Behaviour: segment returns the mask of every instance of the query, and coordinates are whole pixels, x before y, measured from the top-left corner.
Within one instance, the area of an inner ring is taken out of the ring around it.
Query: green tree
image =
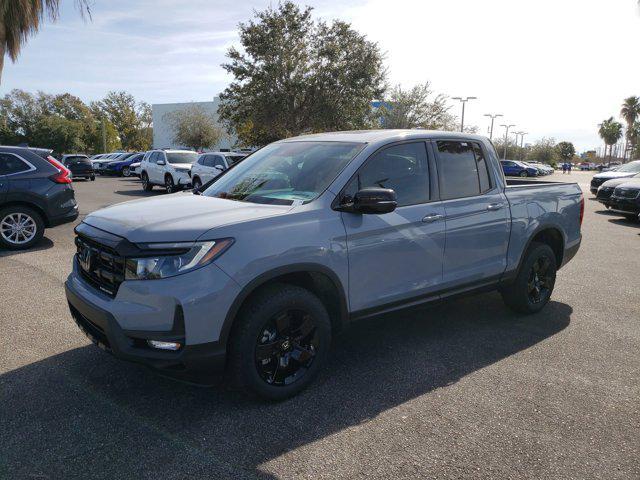
[[[574,157],[576,153],[574,145],[570,142],[564,141],[557,144],[556,147],[558,155],[563,162],[568,162]]]
[[[636,96],[630,96],[625,99],[622,105],[620,113],[627,124],[625,154],[626,158],[626,151],[630,149],[634,151],[638,136],[635,134],[638,132],[634,132],[633,127],[640,113],[640,99]]]
[[[0,82],[2,75],[5,53],[9,56],[14,63],[17,59],[22,46],[30,36],[37,32],[44,18],[48,17],[54,22],[58,17],[60,0],[0,0]],[[88,0],[75,0],[76,5],[83,17],[91,15],[90,8]]]
[[[609,146],[609,161],[611,158],[613,145],[614,145],[622,138],[623,132],[623,125],[619,122],[615,121],[613,117],[609,117],[611,118],[605,120],[599,125],[599,129],[598,131],[599,135],[603,140],[605,144],[605,157],[607,156],[606,149]]]
[[[559,157],[555,139],[551,138],[542,138],[531,145],[525,159],[528,161],[536,161],[548,164],[555,168]]]
[[[381,127],[391,129],[402,129],[421,128],[439,130],[454,130],[457,126],[457,119],[449,111],[450,107],[447,103],[447,97],[441,94],[434,96],[429,81],[407,90],[398,85],[389,91],[378,111]]]
[[[229,132],[237,135],[241,144],[260,146],[279,139],[308,132],[362,128],[369,126],[373,119],[370,101],[383,97],[385,73],[382,64],[383,59],[378,46],[351,28],[349,24],[338,21],[329,24],[312,20],[310,7],[302,9],[289,0],[274,7],[256,13],[254,19],[238,26],[242,52],[233,47],[227,51],[228,63],[221,66],[233,76],[233,81],[220,95],[219,117]]]
[[[178,144],[191,148],[197,151],[204,149],[211,148],[221,141],[223,134],[214,117],[203,109],[200,105],[193,104],[187,107],[187,108],[166,114],[167,119],[172,126],[174,131],[174,136],[173,141]]]
[[[75,120],[70,120],[61,116],[53,115],[44,115],[38,121],[34,135],[31,139],[32,144],[53,149],[57,153],[72,153],[83,152],[87,150],[86,135],[85,127],[82,122]]]
[[[151,122],[151,114],[150,107],[145,102],[137,102],[131,94],[123,91],[116,92],[112,91],[107,94],[103,99],[97,102],[92,102],[91,107],[95,117],[99,119],[106,118],[114,126],[117,131],[123,148],[129,150],[146,150],[150,148],[151,142],[150,128]]]

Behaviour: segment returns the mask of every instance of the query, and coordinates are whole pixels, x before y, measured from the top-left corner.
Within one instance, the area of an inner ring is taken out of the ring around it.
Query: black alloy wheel
[[[175,192],[175,187],[172,176],[168,174],[165,178],[165,189],[167,194],[170,194]]]
[[[551,262],[548,257],[543,256],[536,259],[531,268],[527,285],[529,302],[536,304],[549,298],[555,281],[555,271],[552,270]]]
[[[265,325],[256,342],[255,351],[255,362],[260,378],[269,385],[280,386],[290,385],[304,376],[311,366],[315,359],[319,344],[319,337],[313,317],[310,313],[300,310],[285,310],[270,319]]]

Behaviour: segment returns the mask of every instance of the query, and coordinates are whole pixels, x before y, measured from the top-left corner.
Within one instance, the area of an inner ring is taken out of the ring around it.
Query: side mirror
[[[397,196],[394,190],[382,188],[365,188],[357,192],[353,199],[353,206],[352,211],[365,214],[381,214],[393,212],[397,206]]]
[[[158,166],[159,165],[166,165],[166,162],[164,160],[160,160],[156,162]]]

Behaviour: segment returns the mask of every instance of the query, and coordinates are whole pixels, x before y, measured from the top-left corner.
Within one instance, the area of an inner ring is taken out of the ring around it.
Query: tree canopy
[[[571,142],[565,141],[559,143],[556,147],[559,156],[564,162],[571,160],[576,153],[574,145]]]
[[[239,25],[241,51],[233,47],[227,51],[228,62],[221,66],[233,76],[233,81],[220,95],[219,115],[230,133],[235,133],[242,144],[260,146],[279,139],[310,132],[364,128],[370,125],[372,120],[371,100],[382,98],[385,85],[385,74],[382,55],[377,44],[369,41],[345,22],[335,21],[330,24],[311,19],[311,7],[301,8],[290,0],[255,14],[255,18]]]
[[[194,104],[182,110],[171,112],[166,115],[167,119],[172,126],[174,131],[174,142],[197,151],[204,149],[211,148],[222,140],[223,133],[219,127],[213,115],[208,114],[200,105]]]

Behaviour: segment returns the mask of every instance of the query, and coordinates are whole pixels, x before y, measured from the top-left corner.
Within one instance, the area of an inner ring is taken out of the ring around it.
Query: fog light
[[[148,345],[153,348],[158,349],[166,350],[170,350],[174,351],[179,349],[182,345],[178,342],[172,342],[152,340],[147,340]]]

